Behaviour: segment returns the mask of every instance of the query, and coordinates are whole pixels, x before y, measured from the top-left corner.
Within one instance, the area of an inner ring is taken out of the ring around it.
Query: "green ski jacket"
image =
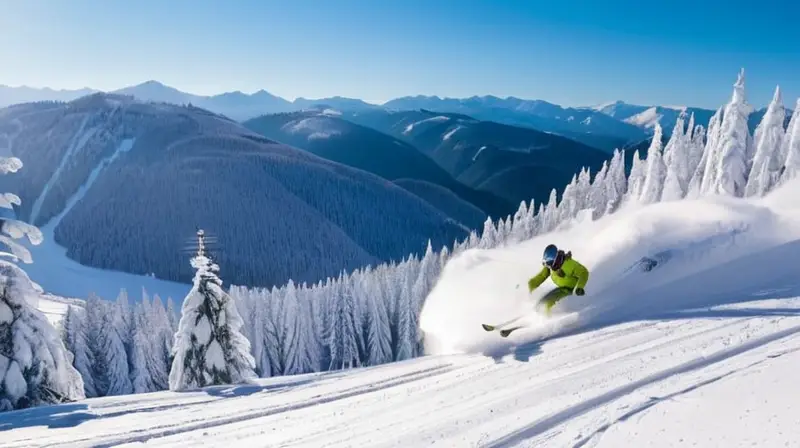
[[[575,260],[568,254],[559,270],[552,270],[545,265],[539,273],[528,281],[528,285],[529,291],[532,291],[543,283],[549,276],[558,287],[566,287],[573,291],[576,288],[584,288],[589,278],[589,271],[581,264]]]

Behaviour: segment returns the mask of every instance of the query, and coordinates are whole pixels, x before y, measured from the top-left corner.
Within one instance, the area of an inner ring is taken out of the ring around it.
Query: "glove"
[[[575,294],[579,296],[583,296],[585,293],[584,289],[582,288],[576,288],[574,292],[575,292]]]

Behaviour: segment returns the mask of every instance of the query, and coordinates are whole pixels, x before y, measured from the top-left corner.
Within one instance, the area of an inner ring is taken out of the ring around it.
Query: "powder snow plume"
[[[800,228],[797,224],[798,200],[792,190],[797,191],[800,182],[793,181],[764,198],[749,200],[717,196],[700,199],[658,203],[627,208],[598,220],[576,223],[566,230],[549,233],[516,245],[490,250],[468,250],[456,256],[448,263],[427,299],[420,318],[427,354],[478,353],[499,357],[516,345],[616,321],[635,320],[690,306],[711,306],[722,293],[733,294],[753,283],[753,278],[731,278],[720,265],[772,248],[800,237]],[[541,269],[541,253],[550,242],[569,252],[591,271],[585,297],[571,296],[558,303],[549,319],[534,311],[535,302],[555,286],[549,279],[531,294],[526,282]],[[505,340],[496,332],[484,332],[481,323],[497,324],[521,315],[526,326]],[[652,271],[643,269],[645,258],[659,262]]]

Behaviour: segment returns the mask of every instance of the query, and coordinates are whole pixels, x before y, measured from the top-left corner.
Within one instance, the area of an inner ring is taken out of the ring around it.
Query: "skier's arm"
[[[541,271],[535,276],[528,280],[528,286],[529,292],[533,291],[536,288],[542,284],[547,278],[549,274],[549,270],[547,267],[543,267]]]
[[[589,272],[587,268],[581,264],[576,262],[573,273],[577,278],[575,289],[584,289],[587,282],[589,278]]]

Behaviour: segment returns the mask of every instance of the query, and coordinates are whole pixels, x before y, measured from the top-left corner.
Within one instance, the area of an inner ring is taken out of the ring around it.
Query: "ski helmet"
[[[552,266],[557,258],[558,253],[558,249],[555,245],[551,244],[545,248],[543,255],[542,263],[547,266]]]

